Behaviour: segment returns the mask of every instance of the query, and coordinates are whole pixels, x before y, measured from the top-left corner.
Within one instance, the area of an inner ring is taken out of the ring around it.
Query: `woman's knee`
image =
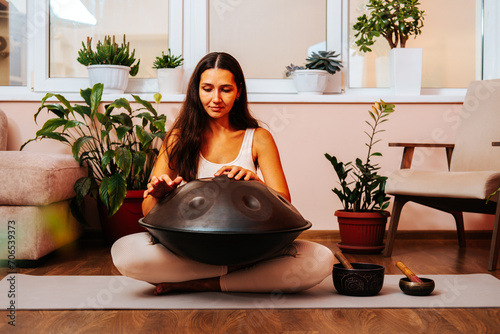
[[[142,232],[137,234],[127,235],[117,240],[111,247],[111,254],[113,263],[120,273],[125,276],[134,277],[134,273],[141,270],[141,267],[144,262],[144,257],[141,255],[140,248],[147,246],[148,240],[146,235],[142,235]]]

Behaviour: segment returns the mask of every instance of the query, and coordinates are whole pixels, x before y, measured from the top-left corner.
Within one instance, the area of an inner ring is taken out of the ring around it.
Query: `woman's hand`
[[[153,176],[147,186],[147,190],[144,193],[143,197],[145,198],[150,195],[153,197],[160,199],[176,188],[182,183],[183,179],[179,176],[173,180],[166,174],[163,174],[158,177]]]
[[[260,182],[262,182],[258,176],[257,174],[250,170],[242,168],[243,167],[237,166],[224,166],[218,170],[214,175],[215,176],[223,175],[224,174],[228,176],[229,178],[233,178],[236,180],[241,180],[239,179],[248,180],[256,180]]]

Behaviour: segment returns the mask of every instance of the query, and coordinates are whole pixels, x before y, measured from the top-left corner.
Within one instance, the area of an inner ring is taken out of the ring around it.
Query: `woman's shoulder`
[[[270,131],[264,128],[259,127],[255,129],[254,136],[254,145],[260,146],[261,147],[265,147],[270,144],[274,145],[275,144],[274,139]]]

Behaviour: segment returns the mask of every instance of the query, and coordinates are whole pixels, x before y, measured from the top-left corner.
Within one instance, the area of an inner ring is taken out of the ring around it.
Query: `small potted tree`
[[[373,146],[380,141],[375,139],[376,134],[382,132],[378,127],[381,123],[388,121],[387,117],[394,111],[394,105],[381,101],[375,103],[369,111],[371,122],[366,122],[370,128],[370,132],[365,132],[369,138],[367,155],[364,160],[358,158],[353,162],[344,163],[326,152],[325,156],[331,164],[340,182],[340,188],[331,189],[339,197],[344,209],[334,212],[338,219],[341,241],[338,245],[344,252],[359,253],[378,253],[384,248],[383,239],[389,212],[385,210],[389,204],[389,198],[385,192],[385,185],[387,177],[378,174],[379,166],[371,161],[373,157],[382,156],[381,152],[373,152]]]
[[[119,46],[115,41],[115,36],[111,37],[105,35],[104,42],[98,41],[95,52],[92,48],[92,38],[88,36],[86,45],[82,41],[82,48],[78,52],[77,61],[88,68],[90,85],[93,86],[97,83],[102,83],[104,87],[103,93],[116,93],[120,94],[124,92],[127,86],[129,76],[136,76],[139,69],[140,59],[135,59],[135,49],[131,51],[124,34],[123,41]]]
[[[29,142],[48,138],[70,145],[75,159],[89,168],[89,175],[76,181],[74,188],[76,196],[72,203],[72,212],[78,220],[85,221],[80,207],[87,195],[97,200],[103,231],[107,240],[111,242],[124,235],[142,230],[137,221],[142,217],[141,202],[153,167],[159,153],[159,148],[165,135],[166,115],[159,115],[152,105],[138,96],[133,94],[134,101],[141,107],[134,110],[126,98],[120,98],[105,106],[101,104],[104,84],[98,83],[91,88],[83,89],[80,93],[85,103],[72,105],[62,95],[49,93],[42,99],[42,103],[35,115],[35,123],[41,111],[45,109],[56,117],[47,120],[36,133],[36,137],[26,142],[21,149]],[[48,99],[55,97],[61,104],[48,103]],[[154,98],[158,104],[162,95],[157,94]]]
[[[391,73],[391,87],[396,94],[401,94],[416,95],[420,94],[422,71],[422,48],[406,48],[406,44],[411,35],[416,37],[421,34],[425,12],[419,9],[420,4],[418,0],[369,0],[367,6],[370,11],[369,15],[363,14],[357,18],[357,22],[353,25],[353,29],[358,32],[354,35],[357,38],[355,42],[361,52],[371,52],[371,47],[375,42],[375,38],[382,36],[388,43],[391,49],[389,53],[389,58]]]
[[[291,64],[286,67],[286,76],[288,77],[293,76],[294,83],[297,90],[298,94],[313,95],[323,94],[327,86],[333,75],[341,70],[342,64],[341,60],[335,59],[341,54],[335,54],[335,51],[321,51],[317,52],[313,52],[306,60],[307,62],[304,67]],[[336,90],[340,91],[340,80],[339,84]]]
[[[184,60],[181,55],[177,56],[172,55],[170,49],[168,49],[168,54],[164,54],[162,50],[162,56],[155,59],[153,63],[153,68],[157,70],[157,76],[159,91],[162,95],[169,94],[177,94],[182,93],[182,89],[184,72],[182,65]]]

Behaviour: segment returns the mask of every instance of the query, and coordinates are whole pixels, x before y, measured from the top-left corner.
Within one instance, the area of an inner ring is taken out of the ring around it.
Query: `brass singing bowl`
[[[435,287],[435,283],[432,279],[426,278],[420,278],[424,283],[416,282],[412,282],[409,278],[405,277],[400,279],[399,284],[400,289],[407,295],[422,296],[426,296],[432,293]]]

